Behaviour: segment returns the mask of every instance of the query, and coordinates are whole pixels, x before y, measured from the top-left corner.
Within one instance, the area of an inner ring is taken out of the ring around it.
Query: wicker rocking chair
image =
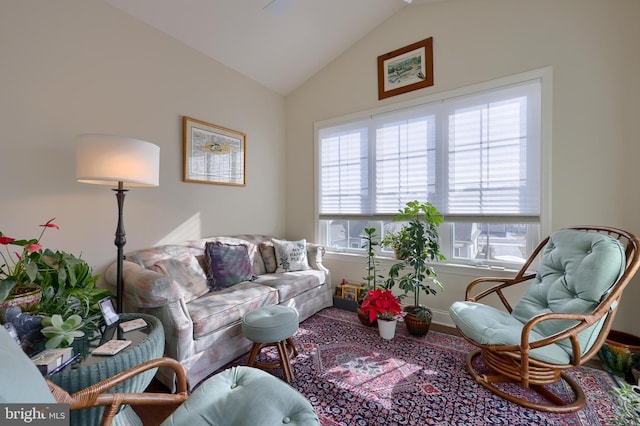
[[[606,338],[614,319],[623,291],[640,266],[639,240],[634,235],[618,229],[596,226],[580,226],[557,231],[542,241],[515,277],[510,279],[478,278],[467,287],[465,301],[452,304],[450,314],[460,334],[479,349],[467,356],[467,369],[479,384],[505,399],[536,410],[558,413],[577,411],[585,405],[585,396],[580,384],[564,371],[582,365],[596,354]],[[531,388],[544,398],[545,403],[538,398],[526,399],[508,392],[508,388],[500,382],[517,382],[524,388]],[[573,390],[575,398],[569,402],[554,393],[548,385],[564,380]],[[512,309],[504,290],[518,285],[528,286],[519,302]],[[480,375],[473,361],[480,355],[492,372]],[[504,309],[498,309],[478,302],[490,295],[497,296],[494,301],[503,305]],[[537,272],[527,272],[538,263]]]

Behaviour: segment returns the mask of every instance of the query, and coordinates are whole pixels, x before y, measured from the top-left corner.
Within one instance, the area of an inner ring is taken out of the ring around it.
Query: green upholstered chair
[[[584,406],[585,396],[579,384],[564,371],[583,364],[597,353],[611,327],[623,291],[640,266],[639,240],[629,232],[607,227],[582,226],[557,231],[540,243],[532,255],[513,279],[483,278],[475,280],[467,287],[465,301],[453,303],[450,309],[451,317],[461,335],[467,340],[479,348],[467,357],[467,368],[477,382],[501,397],[529,408],[556,413],[576,411]],[[518,382],[524,388],[531,388],[543,396],[547,403],[542,403],[509,393],[507,387],[499,384],[507,381]],[[547,385],[563,380],[574,390],[575,400],[565,401],[551,392]],[[511,287],[527,285],[521,300],[512,308],[505,291]],[[473,361],[480,355],[491,371],[481,375]],[[491,295],[502,307],[498,309],[479,301]],[[538,271],[530,272],[536,265]]]
[[[243,366],[228,369],[206,380],[189,396],[187,389],[186,374],[179,361],[169,358],[161,358],[148,361],[71,394],[42,376],[35,366],[4,328],[0,328],[0,403],[49,404],[57,402],[67,404],[72,411],[95,407],[105,407],[101,425],[106,426],[113,424],[143,425],[133,410],[126,410],[115,416],[124,405],[169,405],[178,407],[161,425],[218,425],[251,426],[259,424],[319,425],[319,421],[311,404],[296,390],[281,380],[261,370]],[[160,367],[171,368],[176,372],[177,393],[140,393],[107,392],[147,372],[152,371]]]

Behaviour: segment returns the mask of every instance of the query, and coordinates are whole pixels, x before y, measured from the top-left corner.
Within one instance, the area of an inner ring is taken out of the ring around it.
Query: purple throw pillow
[[[246,245],[238,245],[226,244],[217,241],[206,243],[204,252],[207,265],[207,281],[208,285],[211,290],[218,290],[245,281],[250,281],[253,279],[251,263]]]

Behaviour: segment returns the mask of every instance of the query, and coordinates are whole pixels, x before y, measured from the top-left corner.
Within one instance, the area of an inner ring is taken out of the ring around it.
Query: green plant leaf
[[[17,283],[16,279],[11,278],[8,278],[0,280],[0,301],[4,301],[8,296]]]
[[[51,316],[51,321],[52,327],[59,328],[60,328],[63,326],[64,322],[61,315],[59,314],[55,314]]]
[[[75,314],[69,317],[65,322],[75,329],[81,325],[83,320],[82,319],[79,315]]]
[[[65,338],[63,335],[56,335],[51,338],[46,340],[45,345],[46,349],[52,349],[60,347],[61,344]]]

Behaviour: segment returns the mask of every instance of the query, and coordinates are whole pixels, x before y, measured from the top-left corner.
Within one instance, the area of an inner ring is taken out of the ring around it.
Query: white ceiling
[[[277,92],[286,96],[377,26],[404,7],[441,0],[414,0],[412,4],[404,0],[181,0],[105,0],[112,5],[137,18]]]

